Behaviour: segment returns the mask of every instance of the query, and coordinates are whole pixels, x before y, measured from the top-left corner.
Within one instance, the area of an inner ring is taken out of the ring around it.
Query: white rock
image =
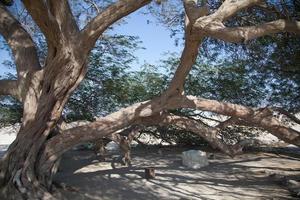
[[[139,143],[133,140],[130,145],[132,147],[136,147]]]
[[[18,132],[20,128],[20,124],[16,124],[14,125],[8,126],[0,128],[0,145],[10,145],[15,139]]]
[[[113,141],[109,142],[105,147],[106,150],[113,152],[118,152],[120,149],[118,144]]]
[[[190,150],[182,153],[182,159],[183,165],[189,168],[196,169],[198,169],[205,166],[209,165],[207,157],[206,152],[205,152],[198,150]]]
[[[15,139],[18,131],[19,131],[20,125],[21,124],[17,124],[13,125],[0,128],[0,158],[4,155],[7,150],[9,146]]]

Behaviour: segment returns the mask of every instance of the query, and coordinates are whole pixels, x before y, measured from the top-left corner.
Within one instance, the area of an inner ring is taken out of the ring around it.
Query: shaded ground
[[[282,174],[288,176],[300,176],[300,158],[282,155],[267,153],[249,153],[232,159],[219,153],[215,154],[215,158],[210,161],[210,165],[199,170],[187,169],[181,165],[181,161],[180,154],[182,150],[170,150],[163,149],[161,155],[156,149],[134,152],[133,157],[132,167],[123,167],[117,164],[113,167],[114,159],[110,158],[104,162],[100,162],[93,152],[87,151],[73,151],[66,153],[62,162],[61,168],[56,177],[56,182],[62,183],[68,186],[66,190],[62,190],[66,198],[74,200],[81,199],[88,199],[119,200],[128,199],[132,200],[165,199],[213,199],[278,199],[297,199],[290,196],[289,192],[278,184],[269,176],[273,173]],[[155,167],[156,174],[156,178],[148,181],[144,177],[144,167],[151,166]]]

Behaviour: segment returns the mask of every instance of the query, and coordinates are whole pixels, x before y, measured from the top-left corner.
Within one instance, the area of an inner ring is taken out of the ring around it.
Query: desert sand
[[[191,200],[195,199],[214,200],[220,199],[229,200],[234,199],[238,200],[243,199],[297,199],[290,195],[290,192],[274,178],[274,174],[283,175],[293,179],[300,180],[300,156],[299,149],[297,154],[248,153],[232,158],[220,153],[214,153],[214,158],[209,160],[209,166],[197,170],[189,169],[182,166],[181,153],[187,149],[174,147],[161,149],[155,148],[134,148],[132,158],[132,167],[121,166],[118,162],[118,152],[108,154],[105,161],[96,156],[93,151],[83,150],[72,150],[64,154],[61,164],[60,169],[55,177],[55,183],[65,199],[76,200],[149,200],[156,199],[177,200]],[[15,129],[4,128],[0,135],[0,157],[3,156],[9,145],[15,139]],[[146,180],[144,177],[144,167],[154,167],[156,174],[155,179]]]
[[[267,153],[248,153],[238,156],[233,159],[220,153],[215,153],[214,158],[209,160],[209,166],[196,170],[186,168],[182,166],[180,154],[184,150],[179,148],[165,149],[159,151],[152,149],[135,150],[133,154],[132,167],[125,167],[115,163],[116,155],[108,156],[105,161],[99,161],[99,158],[91,151],[71,151],[65,154],[61,164],[60,170],[55,178],[56,184],[62,186],[61,191],[66,199],[79,200],[103,200],[131,200],[166,199],[175,200],[202,199],[209,200],[222,199],[227,200],[234,199],[238,200],[243,199],[294,199],[286,188],[275,181],[273,175],[276,174],[284,175],[291,178],[299,178],[300,172],[300,158],[297,156],[291,156]],[[155,179],[146,180],[144,177],[144,167],[154,167],[156,174]]]

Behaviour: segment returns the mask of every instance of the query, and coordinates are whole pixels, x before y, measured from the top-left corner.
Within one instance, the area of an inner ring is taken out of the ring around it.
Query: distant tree
[[[197,58],[199,49],[209,51],[205,46],[205,40],[209,37],[229,43],[246,43],[257,38],[278,33],[288,33],[294,36],[300,33],[300,23],[293,3],[291,7],[279,6],[273,2],[265,2],[260,0],[218,1],[204,1],[184,0],[185,24],[184,48],[179,62],[167,88],[153,93],[158,95],[148,100],[134,103],[85,125],[65,130],[62,134],[50,134],[60,120],[64,107],[72,93],[86,76],[88,69],[88,60],[98,40],[109,27],[128,14],[150,3],[150,0],[133,0],[105,1],[102,7],[97,6],[100,1],[93,1],[90,7],[83,6],[83,10],[94,11],[94,15],[80,15],[80,2],[63,0],[59,1],[52,0],[44,1],[23,0],[22,2],[35,23],[31,25],[30,34],[10,11],[1,3],[0,8],[0,32],[12,50],[17,70],[17,80],[0,80],[0,94],[13,96],[22,103],[23,107],[22,125],[16,139],[9,148],[0,165],[0,179],[1,195],[6,199],[49,199],[54,198],[51,194],[52,178],[56,171],[56,162],[62,154],[77,144],[101,138],[136,124],[148,126],[166,126],[171,125],[197,134],[206,140],[211,145],[230,155],[234,155],[241,152],[242,147],[238,144],[233,146],[222,142],[218,135],[225,128],[232,125],[243,125],[258,127],[268,131],[286,142],[300,146],[300,136],[298,132],[276,118],[272,108],[258,108],[188,95],[185,90],[185,83],[188,75]],[[219,123],[215,126],[209,126],[201,120],[170,112],[182,108],[206,111],[228,116],[227,120]],[[40,41],[30,35],[37,35],[39,29],[43,35],[37,38],[46,41],[47,51],[37,51],[37,45]],[[285,112],[292,120],[297,121],[293,114]],[[226,73],[233,71],[229,68],[221,73]],[[234,87],[245,84],[242,78],[239,84]],[[224,80],[228,79],[228,74],[224,74]],[[225,91],[224,93],[216,96],[227,96]],[[162,7],[166,1],[160,1]],[[282,70],[279,64],[276,68]],[[230,86],[230,81],[224,89]],[[138,92],[140,87],[134,87]]]

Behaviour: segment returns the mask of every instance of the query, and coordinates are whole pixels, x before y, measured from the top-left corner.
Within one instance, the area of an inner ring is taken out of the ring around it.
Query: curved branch
[[[272,115],[272,111],[266,108],[264,109],[256,109],[240,105],[229,103],[221,102],[214,100],[210,100],[202,98],[198,98],[193,96],[187,96],[183,97],[179,97],[175,100],[169,103],[169,109],[180,108],[192,108],[216,113],[242,119],[253,126],[260,127],[268,131],[272,134],[285,141],[291,144],[296,144],[294,145],[300,146],[300,132],[297,131],[291,128],[286,126],[274,117]]]
[[[217,128],[211,127],[202,122],[198,120],[196,120],[186,117],[175,115],[167,113],[163,113],[162,115],[149,117],[149,119],[142,119],[142,124],[143,122],[147,124],[153,125],[153,123],[157,125],[158,124],[162,126],[174,125],[178,127],[179,128],[190,131],[198,135],[211,144],[212,147],[217,148],[223,152],[231,156],[237,155],[238,154],[242,152],[242,148],[239,144],[235,145],[229,145],[225,144],[222,140],[217,137],[217,135],[220,130]]]
[[[85,142],[93,140],[104,137],[117,131],[125,128],[132,124],[139,119],[143,117],[147,117],[159,112],[162,110],[163,106],[159,98],[153,100],[137,103],[113,113],[105,117],[97,119],[95,122],[90,123],[81,126],[68,129],[62,132],[63,134],[56,136],[52,138],[47,142],[41,162],[45,169],[48,167],[47,162],[50,166],[53,160],[54,160],[63,153],[78,143],[78,141]]]
[[[263,128],[279,138],[292,144],[300,146],[300,133],[290,128],[283,125],[275,118],[271,115],[269,109],[254,109],[249,107],[228,103],[221,102],[190,96],[173,96],[168,99],[167,104],[162,102],[163,97],[159,97],[153,100],[134,104],[126,108],[120,110],[105,117],[97,119],[95,122],[65,130],[63,134],[51,138],[46,144],[44,156],[42,160],[43,163],[47,161],[50,162],[54,159],[54,160],[64,152],[79,142],[85,142],[99,138],[104,137],[117,131],[125,128],[135,123],[162,123],[159,117],[159,113],[163,110],[182,108],[192,108],[216,113],[242,119],[254,126]],[[188,129],[192,129],[192,127],[186,126],[184,127]],[[212,129],[207,129],[207,133]],[[194,123],[199,122],[196,119]]]
[[[298,124],[300,124],[300,119],[291,113],[284,109],[279,107],[273,107],[272,109],[275,111],[277,111],[281,114],[285,115],[287,117],[291,120]]]
[[[196,29],[204,31],[205,35],[213,37],[217,39],[220,39],[227,42],[231,42],[235,43],[244,42],[267,35],[269,35],[281,32],[287,32],[296,34],[300,34],[300,21],[289,21],[280,19],[275,21],[274,21],[255,26],[241,27],[229,28],[225,26],[219,22],[211,23],[206,26],[202,26],[205,24],[199,24],[195,25]]]
[[[0,34],[2,34],[5,39],[12,50],[15,59],[15,63],[17,68],[18,80],[22,82],[25,78],[28,72],[32,71],[36,71],[41,69],[35,45],[31,37],[18,21],[13,17],[5,7],[0,4]]]
[[[161,100],[165,97],[161,96],[149,101],[134,104],[126,108],[120,110],[105,117],[97,119],[96,121],[85,125],[65,130],[63,133],[52,138],[46,143],[44,151],[41,157],[39,165],[42,171],[50,169],[56,159],[57,159],[66,151],[75,145],[79,143],[90,141],[105,137],[129,126],[135,124],[158,124],[171,123],[183,128],[199,134],[212,144],[227,153],[232,155],[241,150],[241,146],[237,145],[231,148],[220,142],[216,137],[217,131],[219,131],[219,127],[210,127],[195,120],[189,118],[170,115],[164,115],[163,110],[182,108],[191,108],[214,112],[220,114],[230,116],[234,118],[239,118],[248,122],[253,126],[259,127],[263,128],[279,138],[289,143],[300,146],[300,133],[280,123],[277,119],[272,116],[272,112],[268,109],[254,109],[249,107],[228,103],[221,102],[190,96],[172,96],[168,98],[166,102]]]
[[[52,45],[55,46],[61,41],[60,39],[61,37],[59,27],[57,22],[55,18],[51,12],[49,8],[49,5],[47,5],[48,1],[34,0],[23,0],[23,3],[30,14],[45,36],[47,41],[48,45]]]
[[[200,17],[207,15],[209,11],[207,6],[205,5],[201,7],[198,7],[197,2],[197,0],[184,0],[184,5],[185,11],[188,17],[188,19],[192,22],[196,22],[194,21]]]
[[[96,121],[81,126],[68,129],[63,131],[63,133],[52,138],[47,142],[40,161],[41,171],[48,170],[56,159],[69,149],[80,142],[80,143],[98,139],[107,136],[127,127],[134,124],[151,124],[155,123],[160,124],[169,123],[177,123],[177,126],[193,131],[203,137],[208,141],[228,154],[233,155],[241,149],[237,147],[236,151],[225,145],[215,137],[218,129],[211,128],[195,120],[182,117],[166,115],[162,115],[158,114],[164,109],[168,109],[168,105],[161,103],[161,97],[153,100],[135,104],[126,108],[120,110],[105,117],[97,119]],[[172,101],[175,99],[170,99],[168,100]]]
[[[69,39],[78,35],[79,33],[79,28],[77,25],[73,15],[71,11],[71,9],[67,0],[58,0],[60,1],[54,0],[49,0],[49,2],[48,6],[51,13],[55,18],[59,27],[61,34],[67,39]]]
[[[215,13],[213,13],[210,17],[214,18],[215,20],[224,21],[230,18],[235,15],[240,11],[256,5],[263,4],[264,1],[262,0],[225,0]]]
[[[186,80],[186,78],[195,62],[196,59],[198,55],[198,51],[200,43],[201,43],[202,39],[198,40],[194,40],[187,37],[185,42],[185,46],[180,59],[180,63],[172,79],[168,89],[168,92],[173,93],[171,92],[175,92],[178,94],[182,94],[183,92],[184,84]]]
[[[182,54],[181,53],[180,63],[174,75],[168,88],[167,93],[173,94],[175,91],[175,94],[180,94],[180,96],[183,92],[184,84],[186,80],[186,78],[195,62],[198,55],[199,47],[202,41],[203,37],[199,36],[191,31],[196,18],[205,15],[206,13],[205,9],[197,7],[196,2],[195,0],[186,0],[184,1],[185,9],[187,15],[185,19],[185,45]]]
[[[133,12],[147,4],[151,2],[151,0],[119,0],[119,1],[110,6],[89,22],[81,32],[81,37],[80,41],[81,47],[84,47],[88,52],[94,45],[94,44],[99,37],[107,28],[108,27],[118,20],[127,15]]]
[[[77,38],[79,34],[79,28],[77,25],[67,0],[58,0],[60,1],[55,0],[41,1],[27,0],[23,0],[24,5],[30,14],[45,36],[48,46],[48,56],[51,57],[52,51],[56,52],[56,47],[66,48],[64,47],[74,42]]]

